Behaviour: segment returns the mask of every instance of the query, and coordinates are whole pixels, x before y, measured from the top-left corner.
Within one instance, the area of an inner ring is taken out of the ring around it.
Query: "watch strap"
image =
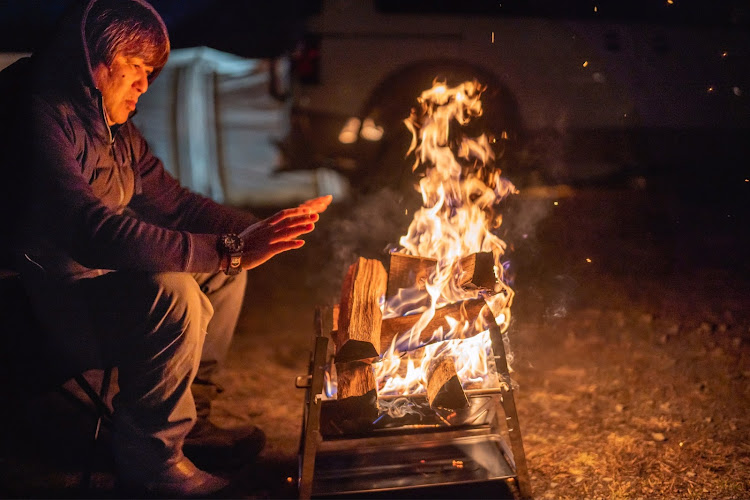
[[[222,270],[228,275],[234,275],[239,273],[242,269],[242,256],[244,248],[244,242],[239,235],[232,233],[220,235],[218,245],[219,251],[222,257],[222,261],[226,260],[226,268]]]

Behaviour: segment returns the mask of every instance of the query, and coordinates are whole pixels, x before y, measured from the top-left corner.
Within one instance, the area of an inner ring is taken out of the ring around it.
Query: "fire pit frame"
[[[332,310],[327,307],[317,307],[315,313],[315,340],[310,362],[308,375],[297,377],[296,387],[306,389],[305,403],[299,452],[298,489],[299,498],[308,499],[312,497],[315,474],[316,458],[321,447],[326,440],[321,432],[321,413],[329,339],[325,332],[331,332],[333,327]],[[498,443],[503,458],[512,472],[502,478],[517,498],[531,498],[531,487],[519,423],[502,334],[499,326],[493,320],[489,329],[497,372],[501,389],[489,389],[485,391],[472,391],[473,394],[499,394],[499,403],[487,435]],[[501,420],[503,413],[507,432],[508,444],[501,431]],[[364,438],[354,439],[359,443],[370,443],[380,438]],[[465,433],[465,440],[477,433],[469,427]],[[461,435],[461,429],[450,433]]]

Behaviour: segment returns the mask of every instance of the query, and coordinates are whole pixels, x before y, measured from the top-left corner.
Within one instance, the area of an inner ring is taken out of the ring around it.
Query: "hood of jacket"
[[[95,4],[102,0],[88,0],[82,3],[77,3],[61,18],[46,45],[32,55],[31,60],[32,79],[35,90],[43,95],[52,96],[61,94],[73,99],[95,104],[97,108],[101,108],[101,94],[97,88],[94,80],[92,62],[86,42],[86,29],[90,13]],[[161,17],[151,5],[143,0],[121,0],[125,2],[133,2],[141,5],[151,12],[162,28],[166,37],[168,37],[168,31]],[[151,80],[156,77],[156,71],[152,75]]]
[[[47,236],[40,233],[38,222],[42,208],[37,209],[40,186],[48,172],[41,173],[34,167],[38,154],[51,148],[80,148],[75,152],[81,156],[81,172],[96,192],[96,182],[104,183],[111,171],[123,172],[132,178],[126,170],[131,168],[122,161],[108,160],[105,154],[112,150],[112,132],[106,123],[101,94],[94,82],[91,58],[86,47],[86,28],[89,14],[100,0],[80,2],[62,16],[44,44],[29,57],[23,58],[0,72],[0,131],[0,169],[4,175],[0,186],[0,235],[0,266],[9,259],[8,255],[22,250],[36,251]],[[53,144],[35,143],[38,112],[46,109],[61,128],[67,131],[70,144],[60,141]],[[166,35],[167,29],[158,13],[144,0],[119,0],[124,5],[131,1],[145,7],[156,19]],[[132,180],[112,174],[113,183],[119,178],[129,182],[127,191],[131,189]],[[58,231],[55,227],[44,226],[44,231]],[[121,157],[124,153],[124,146],[118,149]],[[74,135],[73,130],[82,132]]]

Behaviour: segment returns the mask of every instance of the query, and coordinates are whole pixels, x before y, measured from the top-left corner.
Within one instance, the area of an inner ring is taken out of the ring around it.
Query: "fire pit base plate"
[[[316,459],[312,495],[316,497],[353,496],[376,498],[380,495],[387,498],[410,497],[439,498],[445,494],[455,498],[460,491],[476,498],[477,488],[493,492],[495,498],[513,498],[509,484],[516,476],[503,451],[503,437],[491,433],[488,427],[459,430],[425,432],[371,438],[326,440],[320,445]]]

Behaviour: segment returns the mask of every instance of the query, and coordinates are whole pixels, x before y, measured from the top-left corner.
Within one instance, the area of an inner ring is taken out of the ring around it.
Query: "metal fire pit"
[[[486,497],[491,498],[531,498],[531,491],[523,446],[500,327],[493,324],[490,331],[500,387],[495,389],[468,390],[469,408],[455,412],[430,409],[424,396],[403,397],[416,410],[400,418],[382,416],[373,422],[342,422],[332,417],[342,413],[331,411],[338,401],[325,399],[323,394],[325,369],[329,361],[329,335],[332,323],[330,308],[316,309],[316,336],[308,374],[297,378],[297,386],[306,389],[306,394],[299,454],[299,497],[426,498]]]

